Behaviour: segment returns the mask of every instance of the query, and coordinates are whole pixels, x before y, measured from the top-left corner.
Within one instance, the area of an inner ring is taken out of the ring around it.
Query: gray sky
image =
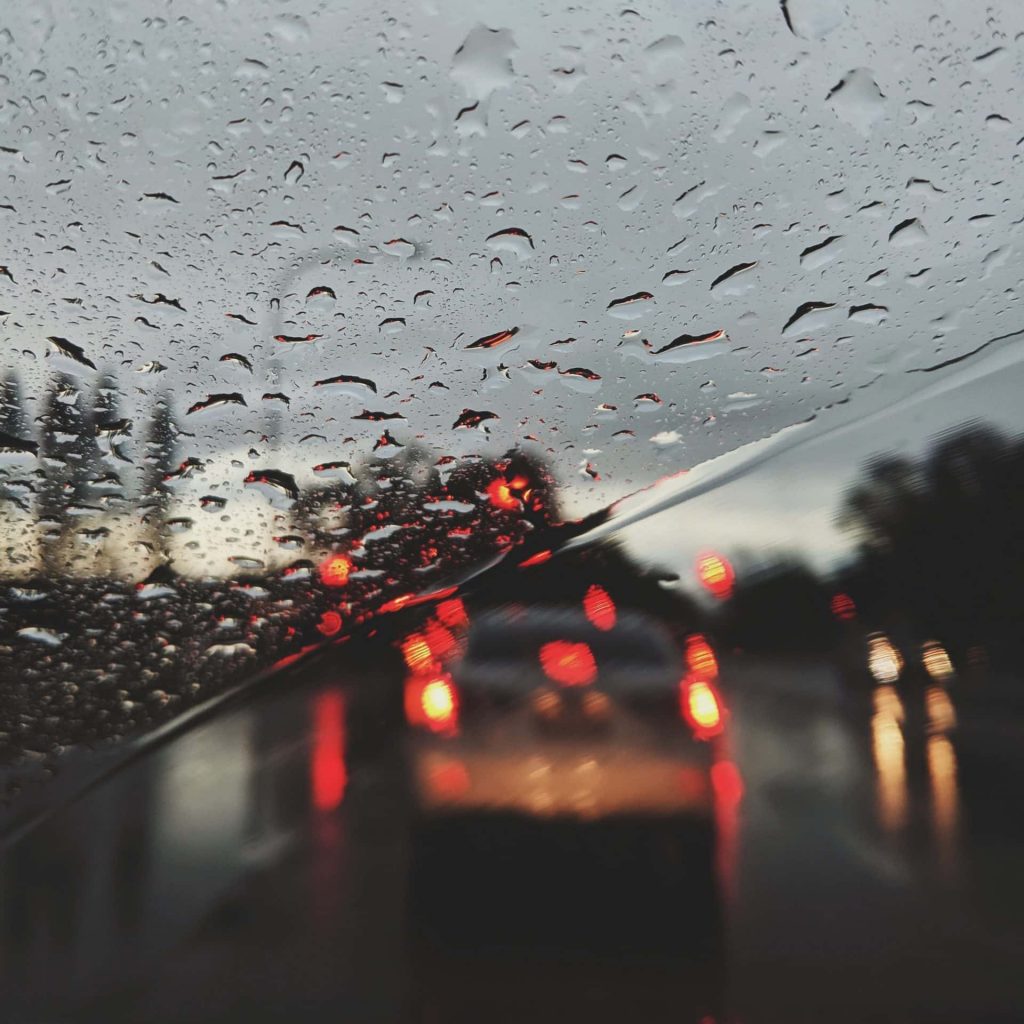
[[[245,474],[269,461],[257,440],[276,407],[283,441],[275,460],[309,483],[313,464],[368,455],[381,424],[350,418],[366,409],[400,414],[390,432],[452,455],[529,443],[548,455],[579,511],[752,442],[848,397],[858,404],[883,380],[893,402],[928,380],[906,371],[950,358],[1018,327],[1024,6],[1016,3],[789,1],[791,32],[776,1],[561,5],[464,2],[358,4],[62,0],[10,6],[0,18],[0,266],[0,329],[5,356],[37,394],[56,364],[47,336],[69,338],[98,366],[119,373],[129,415],[155,392],[172,391],[179,414],[212,394],[239,392],[247,403],[182,417],[188,454],[215,461],[221,493],[239,493]],[[812,504],[835,468],[825,463],[793,482]],[[463,408],[494,412],[486,433],[452,427]],[[313,387],[339,374],[370,378],[378,389]],[[678,338],[720,332],[720,339],[651,354]],[[517,329],[495,348],[466,349],[472,341]],[[287,394],[291,405],[262,400],[266,391]],[[139,372],[154,360],[167,367],[160,375]],[[95,371],[71,364],[87,386]]]

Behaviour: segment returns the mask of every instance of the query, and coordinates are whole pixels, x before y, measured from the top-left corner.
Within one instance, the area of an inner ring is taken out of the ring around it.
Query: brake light
[[[597,666],[589,645],[585,643],[574,643],[566,641],[552,641],[542,645],[539,652],[539,657],[543,671],[550,679],[564,686],[584,686],[593,683],[597,677]]]
[[[429,620],[425,628],[425,636],[431,652],[437,659],[443,659],[452,654],[456,647],[456,640],[452,632],[439,622],[435,620]]]
[[[718,663],[713,649],[705,637],[701,634],[694,634],[687,639],[686,652],[687,665],[690,672],[703,678],[715,678],[718,674]]]
[[[583,603],[586,616],[590,623],[600,630],[609,631],[614,628],[616,621],[616,607],[614,601],[605,589],[599,585],[595,584],[590,586],[585,595]]]
[[[446,675],[433,677],[413,678],[406,682],[405,707],[407,720],[412,725],[428,729],[436,733],[453,734],[457,728],[459,704],[457,691],[450,677]]]
[[[408,636],[402,645],[403,657],[409,669],[415,672],[422,672],[427,670],[433,662],[433,655],[429,642],[421,633],[413,633]]]
[[[450,683],[445,679],[440,678],[429,681],[424,687],[421,696],[421,705],[425,715],[429,722],[436,726],[446,727],[453,722],[456,712],[456,701],[454,691]]]
[[[683,680],[680,685],[680,701],[682,714],[698,739],[707,739],[719,734],[723,727],[723,711],[720,699],[711,683],[703,679],[688,679]]]
[[[714,552],[705,552],[698,556],[696,568],[699,581],[715,598],[722,600],[729,598],[732,594],[735,575],[734,569],[725,557]]]
[[[437,615],[440,621],[451,628],[462,628],[468,624],[468,618],[463,601],[456,597],[440,602],[437,607]]]

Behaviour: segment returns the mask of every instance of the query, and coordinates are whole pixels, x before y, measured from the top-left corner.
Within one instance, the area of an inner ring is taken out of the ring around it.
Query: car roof
[[[558,639],[588,643],[599,653],[604,650],[640,650],[646,647],[652,656],[671,657],[676,649],[668,630],[662,623],[646,613],[633,609],[618,609],[612,629],[598,629],[580,608],[572,606],[542,605],[525,608],[510,606],[486,612],[474,618],[469,635],[470,655],[499,655],[502,651],[529,648],[533,645]]]

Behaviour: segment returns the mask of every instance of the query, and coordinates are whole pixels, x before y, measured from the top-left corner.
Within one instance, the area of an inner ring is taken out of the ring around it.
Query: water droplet
[[[253,368],[251,361],[244,355],[237,353],[227,353],[219,358],[219,362],[233,362],[238,364],[252,374]]]
[[[718,329],[702,335],[682,334],[660,348],[653,350],[653,355],[657,356],[670,355],[670,361],[687,362],[705,359],[724,353],[726,349],[723,340],[725,336],[724,330]]]
[[[828,94],[826,100],[832,107],[838,118],[851,126],[863,136],[868,136],[873,126],[885,113],[884,102],[885,98],[869,70],[862,68],[851,70]]]
[[[453,424],[451,429],[464,428],[476,428],[486,421],[499,418],[496,414],[490,411],[478,411],[465,408]]]
[[[927,238],[927,234],[923,225],[918,218],[909,218],[896,225],[891,231],[888,237],[890,243],[896,247],[908,247],[923,243]]]
[[[884,306],[872,304],[865,304],[861,305],[856,305],[851,307],[848,314],[848,319],[860,322],[874,325],[882,322],[888,318],[888,308]]]
[[[289,473],[274,469],[252,470],[244,479],[245,486],[254,488],[264,494],[273,503],[287,508],[298,499],[299,489],[294,477]]]
[[[621,319],[637,319],[651,311],[654,305],[654,297],[650,292],[640,291],[624,297],[612,300],[607,307],[608,315]]]
[[[835,307],[835,303],[808,301],[799,306],[785,323],[782,331],[783,335],[790,333],[790,329],[798,327],[800,331],[814,331],[824,326],[831,320],[831,312]]]
[[[800,261],[801,267],[810,270],[816,269],[830,262],[842,253],[842,248],[839,244],[842,236],[830,236],[823,241],[806,248],[800,253]]]
[[[749,272],[758,265],[756,260],[735,265],[714,279],[710,286],[711,294],[719,293],[729,295],[739,295],[751,288],[755,282]]]
[[[531,256],[534,249],[534,244],[532,238],[525,230],[518,228],[509,228],[494,233],[487,237],[486,242],[489,248],[499,251],[507,251],[516,255],[518,259],[523,260],[527,259]]]
[[[345,374],[341,374],[328,378],[315,381],[313,386],[317,388],[326,388],[332,392],[336,391],[349,394],[358,395],[362,394],[365,388],[377,394],[377,385],[370,379],[358,376]]]
[[[218,394],[212,394],[205,399],[192,405],[187,411],[187,415],[189,415],[232,404],[237,405],[246,406],[246,403],[242,395],[238,393],[220,393]]]
[[[482,337],[466,346],[467,349],[488,349],[496,347],[510,340],[519,333],[519,327],[515,327]]]
[[[78,372],[82,366],[95,370],[97,366],[86,356],[83,348],[65,338],[55,336],[51,336],[46,339],[53,347],[53,351],[47,353],[48,356],[55,355],[60,368],[73,373]]]

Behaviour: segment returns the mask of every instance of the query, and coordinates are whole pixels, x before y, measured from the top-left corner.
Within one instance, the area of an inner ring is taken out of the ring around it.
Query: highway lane
[[[584,1020],[696,1020],[706,1013],[741,1021],[1015,1019],[1024,1004],[1021,854],[1024,832],[1014,813],[1021,771],[1008,742],[994,743],[992,721],[932,722],[895,689],[881,702],[850,695],[827,662],[738,662],[726,664],[722,679],[732,707],[729,757],[738,769],[737,784],[718,794],[718,860],[726,896],[726,939],[721,955],[694,961],[652,922],[673,917],[684,935],[695,906],[682,889],[641,894],[640,906],[612,899],[628,879],[588,863],[586,842],[579,847],[584,884],[591,886],[607,933],[562,959],[490,940],[488,924],[501,926],[485,906],[476,949],[440,947],[416,940],[405,912],[412,821],[398,735],[387,731],[364,743],[347,715],[361,691],[397,685],[397,664],[372,646],[322,658],[156,750],[55,816],[8,852],[2,861],[3,994],[12,1021],[225,1021]],[[531,910],[539,934],[563,935],[568,925],[554,904],[540,900]]]

